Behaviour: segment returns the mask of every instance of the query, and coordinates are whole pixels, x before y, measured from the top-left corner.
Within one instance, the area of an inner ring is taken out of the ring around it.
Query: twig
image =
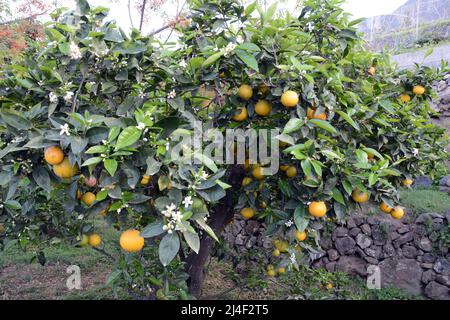
[[[142,27],[144,18],[145,10],[147,0],[143,0],[143,2],[141,12],[140,22],[139,27],[139,31],[142,31]]]
[[[0,21],[0,25],[5,25],[14,23],[19,22],[25,20],[32,20],[39,16],[43,15],[47,13],[47,11],[45,11],[43,12],[31,15],[27,17],[19,18],[7,21],[1,22]]]
[[[130,22],[132,28],[134,28],[134,26],[131,14],[131,0],[128,0],[128,14]]]
[[[73,98],[72,103],[72,113],[76,111],[77,105],[77,98],[81,90],[82,86],[84,83],[86,79],[86,78],[84,75],[79,85],[78,89]]]
[[[113,261],[117,261],[116,260],[111,254],[107,253],[104,249],[100,249],[95,247],[92,247],[94,250],[100,253],[101,253],[106,256]]]

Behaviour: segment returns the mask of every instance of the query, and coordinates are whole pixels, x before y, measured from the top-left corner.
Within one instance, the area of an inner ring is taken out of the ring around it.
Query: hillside
[[[374,49],[381,49],[386,45],[390,48],[407,48],[427,42],[438,42],[450,38],[450,0],[409,0],[391,14],[372,17],[367,19],[359,25],[359,30],[363,32],[366,38]]]

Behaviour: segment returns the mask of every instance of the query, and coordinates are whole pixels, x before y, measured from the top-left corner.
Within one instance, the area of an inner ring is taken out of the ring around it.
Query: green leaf
[[[84,152],[87,154],[104,153],[106,153],[108,149],[107,146],[99,145],[101,146],[95,146],[91,147]]]
[[[195,154],[194,152],[194,157],[197,159],[211,170],[211,171],[216,172],[218,171],[218,168],[214,161],[202,153],[198,152],[196,152]]]
[[[33,178],[37,184],[38,185],[46,191],[49,192],[51,189],[51,182],[49,174],[45,168],[41,166],[34,169],[32,174]]]
[[[109,132],[108,137],[108,142],[110,142],[110,143],[116,139],[120,132],[120,127],[112,127]]]
[[[116,171],[118,166],[118,162],[114,159],[105,159],[104,162],[104,166],[105,168],[111,176],[115,176],[114,175]]]
[[[106,283],[108,286],[113,284],[122,274],[122,270],[114,270],[108,277]]]
[[[85,166],[94,165],[99,163],[104,159],[100,157],[94,157],[90,158],[83,163],[82,166]]]
[[[159,258],[164,267],[165,266],[166,266],[174,259],[178,252],[180,247],[180,240],[177,234],[175,232],[171,234],[166,234],[161,241],[159,247]]]
[[[236,54],[247,66],[256,71],[259,72],[258,62],[257,61],[254,56],[247,52],[239,49],[236,49],[235,52]]]
[[[301,232],[305,231],[308,226],[309,222],[309,216],[307,213],[306,207],[304,205],[300,205],[295,209],[294,214],[294,222],[298,231],[299,230]]]
[[[376,174],[372,173],[371,174],[370,172],[368,181],[369,183],[369,187],[373,186],[377,181],[378,180],[378,176]]]
[[[221,52],[217,52],[219,53],[215,53],[209,57],[203,62],[202,66],[205,67],[205,68],[210,66],[216,62],[219,58],[223,56],[223,53]]]
[[[293,132],[296,131],[301,128],[304,122],[300,119],[296,118],[291,118],[286,124],[284,128],[282,133],[284,134],[288,134]]]
[[[393,107],[392,108],[392,103],[388,100],[384,99],[379,101],[379,105],[384,109],[391,114],[395,114],[395,111]]]
[[[336,111],[341,117],[342,118],[346,121],[359,132],[360,128],[358,124],[346,113],[342,111]]]
[[[108,194],[108,190],[104,189],[106,190],[103,190],[99,191],[96,195],[96,201],[102,201],[106,198]]]
[[[129,146],[137,142],[141,135],[142,131],[135,126],[129,126],[122,131],[118,137],[117,140],[115,147],[115,151]]]
[[[164,225],[162,221],[158,221],[148,225],[141,231],[140,235],[145,238],[149,238],[157,236],[163,233],[164,233],[163,226]]]
[[[186,241],[186,242],[193,251],[198,254],[200,247],[200,240],[199,236],[195,233],[190,232],[186,231],[187,232],[183,232],[183,235]]]
[[[321,128],[333,134],[337,134],[337,130],[327,121],[322,120],[318,119],[312,119],[308,121],[316,126]]]
[[[345,201],[343,196],[341,192],[338,188],[337,189],[336,187],[332,189],[333,195],[333,199],[338,202],[344,205],[345,205]]]
[[[304,173],[307,177],[311,176],[311,163],[309,159],[306,159],[301,161],[301,166]]]
[[[213,230],[206,224],[202,216],[198,217],[197,216],[194,220],[199,224],[201,228],[207,232],[209,236],[210,236],[215,240],[218,242],[220,242],[219,241]]]

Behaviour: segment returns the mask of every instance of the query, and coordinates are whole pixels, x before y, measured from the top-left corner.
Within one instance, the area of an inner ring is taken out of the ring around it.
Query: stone
[[[447,221],[447,223],[450,223],[450,210],[446,212],[445,217]]]
[[[355,247],[355,242],[351,237],[347,236],[346,237],[340,238],[338,238],[335,242],[335,246],[338,251],[341,255],[350,254]]]
[[[364,257],[364,258],[367,262],[368,263],[372,265],[378,265],[379,263],[380,262],[376,259],[372,257],[368,256]]]
[[[370,225],[377,225],[379,224],[379,220],[378,220],[377,216],[369,216],[367,219],[367,223]]]
[[[367,255],[364,251],[364,250],[359,247],[355,247],[355,255],[360,257],[363,258],[367,256]]]
[[[235,244],[240,246],[243,245],[244,245],[245,241],[245,237],[241,234],[238,234],[235,239]]]
[[[423,272],[421,280],[424,284],[428,284],[430,281],[434,281],[436,277],[436,275],[433,270],[427,270]]]
[[[337,262],[335,266],[335,271],[340,271],[345,272],[351,275],[367,276],[366,262],[361,258],[356,257],[352,256],[341,256],[339,260]]]
[[[442,80],[438,82],[436,90],[438,91],[442,91],[446,89],[447,87],[447,82],[444,80]]]
[[[367,248],[363,251],[365,252],[367,256],[369,256],[373,258],[377,258],[379,254],[377,252],[375,249],[368,247],[370,248]]]
[[[433,245],[432,247],[432,243],[429,238],[424,237],[422,238],[421,238],[418,244],[418,247],[422,250],[426,252],[428,252],[432,251]]]
[[[429,298],[436,300],[450,300],[449,288],[445,286],[434,281],[430,281],[424,290],[426,296]]]
[[[448,275],[437,275],[436,277],[436,281],[448,287],[450,287],[450,276]]]
[[[432,219],[432,218],[429,213],[423,213],[419,215],[418,215],[415,220],[415,223],[420,224],[422,224],[426,222],[431,219]]]
[[[358,217],[354,217],[354,221],[357,226],[359,226],[364,223],[365,223],[365,219],[364,217],[356,216]]]
[[[373,233],[372,232],[371,228],[369,224],[364,224],[360,226],[361,229],[363,233],[369,236]]]
[[[354,228],[353,228],[349,231],[349,235],[353,237],[356,237],[360,232],[361,234],[361,229],[357,227]]]
[[[372,240],[367,235],[363,234],[358,234],[356,238],[356,242],[360,248],[364,249],[368,247],[372,244]]]
[[[423,269],[431,269],[433,268],[433,264],[431,263],[422,263],[420,264]]]
[[[319,242],[321,248],[325,250],[331,249],[333,245],[331,238],[327,237],[321,237],[321,238]]]
[[[330,262],[325,265],[325,269],[329,272],[333,272],[335,271],[336,263],[337,262]]]
[[[447,259],[443,258],[439,258],[434,264],[433,267],[434,271],[439,274],[446,275],[450,275],[450,263]]]
[[[445,186],[450,187],[450,175],[449,175],[442,177],[439,182],[440,187],[441,186]]]
[[[356,227],[356,224],[353,219],[349,219],[347,222],[347,227],[349,230]]]
[[[387,239],[387,235],[385,231],[384,232],[380,226],[376,226],[372,227],[372,239],[375,245],[383,245],[386,243]]]
[[[400,288],[414,295],[420,295],[422,288],[421,280],[422,276],[422,269],[417,261],[413,259],[391,257],[386,259],[379,263],[381,274],[381,283],[382,287],[393,286]]]
[[[394,247],[398,248],[402,245],[412,241],[413,239],[413,233],[411,232],[409,232],[405,234],[396,239],[393,243]]]
[[[432,185],[432,179],[428,176],[418,176],[414,181],[413,186],[415,187],[426,188],[430,188]]]
[[[402,249],[403,255],[407,258],[411,258],[415,259],[417,256],[418,252],[416,248],[414,246],[410,245],[406,245],[402,247]]]
[[[389,238],[390,236],[390,240],[393,241],[399,238],[400,237],[400,233],[399,235],[398,233],[394,231],[395,232],[391,232]]]
[[[256,220],[249,220],[246,225],[245,228],[246,233],[250,235],[253,235],[259,231],[259,222]]]
[[[394,256],[395,254],[395,248],[390,244],[386,244],[388,245],[383,246],[383,255],[385,258]]]
[[[334,242],[337,238],[339,238],[344,237],[348,235],[348,229],[343,227],[336,227],[332,233],[332,238]]]
[[[422,257],[422,262],[427,263],[434,263],[436,259],[436,256],[432,253],[427,253],[429,252],[425,253],[424,254]]]
[[[400,234],[404,234],[410,231],[410,228],[407,226],[403,227],[402,227],[398,229],[397,228],[397,232]]]
[[[339,259],[339,254],[337,250],[333,249],[329,249],[327,252],[328,257],[330,261],[337,261],[335,260]]]
[[[420,237],[421,236],[425,236],[427,235],[427,231],[425,226],[421,225],[415,225],[414,230],[414,234]],[[417,224],[417,221],[416,222]]]
[[[322,260],[320,259],[315,261],[314,261],[311,266],[311,267],[316,269],[323,268],[324,266],[324,264]]]
[[[251,236],[247,242],[246,246],[247,248],[251,248],[255,246],[257,242],[257,237],[253,236],[252,237]]]
[[[237,236],[241,231],[243,227],[242,226],[241,222],[242,222],[244,221],[235,220],[235,222],[232,226],[232,230],[231,231],[234,236]]]
[[[439,191],[445,193],[449,193],[450,195],[450,187],[446,186],[439,186],[438,189]]]

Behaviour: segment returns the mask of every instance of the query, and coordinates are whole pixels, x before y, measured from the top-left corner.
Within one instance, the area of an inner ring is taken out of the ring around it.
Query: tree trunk
[[[225,227],[231,220],[234,214],[234,191],[239,187],[245,172],[241,167],[233,166],[231,170],[228,182],[232,187],[227,190],[226,195],[213,210],[211,217],[208,223],[213,230],[215,234],[219,237]],[[189,293],[197,297],[200,296],[204,279],[204,267],[208,259],[215,240],[204,233],[201,242],[199,253],[192,252],[186,259],[186,271],[190,277],[188,281],[189,287]]]

